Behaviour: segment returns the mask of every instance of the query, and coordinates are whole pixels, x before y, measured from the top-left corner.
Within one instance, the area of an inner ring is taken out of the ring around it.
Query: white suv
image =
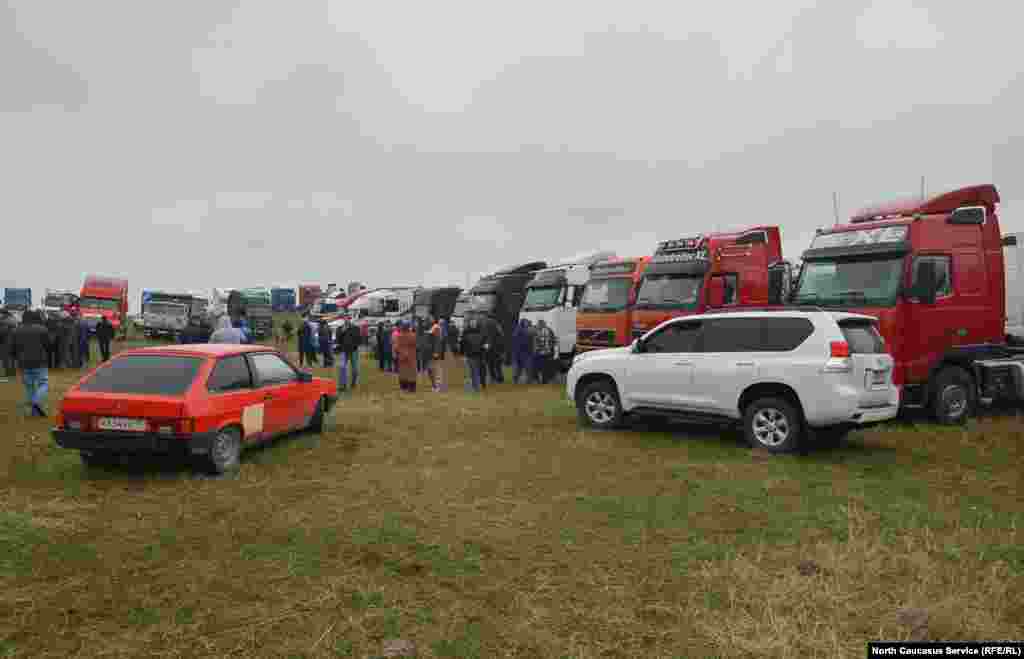
[[[765,311],[738,311],[677,318],[662,323],[626,347],[592,351],[577,355],[567,376],[567,392],[584,424],[603,429],[618,426],[626,413],[669,415],[691,421],[734,423],[741,420],[745,438],[753,446],[776,452],[794,451],[807,431],[836,439],[853,427],[891,419],[899,413],[899,388],[892,383],[893,360],[877,330],[877,320],[868,316],[837,312],[782,309]]]

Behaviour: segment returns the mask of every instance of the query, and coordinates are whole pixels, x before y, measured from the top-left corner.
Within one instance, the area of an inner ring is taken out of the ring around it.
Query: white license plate
[[[142,419],[114,418],[99,418],[97,424],[98,429],[105,430],[139,432],[145,432],[147,428],[147,422]]]
[[[888,370],[871,370],[870,383],[873,388],[881,388],[887,386],[887,380]]]

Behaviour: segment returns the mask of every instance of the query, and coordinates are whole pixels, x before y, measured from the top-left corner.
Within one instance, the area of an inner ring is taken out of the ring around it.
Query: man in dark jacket
[[[331,331],[325,320],[320,320],[318,327],[318,337],[320,352],[323,357],[323,363],[324,367],[329,368],[333,366],[332,340]]]
[[[448,336],[450,349],[453,355],[460,355],[460,332],[458,326],[453,323],[449,322],[448,327]]]
[[[80,355],[79,368],[87,368],[91,359],[90,350],[90,339],[91,329],[89,323],[85,318],[81,318],[79,322],[79,346],[78,350]]]
[[[55,313],[48,313],[45,322],[49,344],[48,368],[51,370],[59,368],[61,355],[60,346],[60,330],[59,319]]]
[[[75,368],[75,360],[74,355],[75,351],[74,320],[71,315],[67,313],[63,313],[60,320],[60,341],[62,357],[61,362],[62,366],[68,368]]]
[[[381,370],[387,372],[391,370],[392,359],[391,352],[391,328],[385,320],[379,324],[376,336],[376,350],[379,366]]]
[[[462,334],[459,351],[465,356],[467,373],[469,377],[468,385],[474,391],[478,392],[485,386],[482,377],[483,367],[482,358],[484,350],[484,337],[477,319],[467,319],[465,329]]]
[[[102,362],[107,362],[110,358],[111,342],[115,334],[115,329],[107,317],[103,315],[96,327],[96,335],[101,355]]]
[[[48,368],[50,349],[49,335],[40,312],[29,310],[24,313],[22,325],[15,331],[9,342],[9,353],[16,361],[21,371],[26,394],[26,406],[32,416],[46,416],[45,403],[48,390]]]
[[[504,383],[503,367],[505,356],[505,349],[504,332],[496,319],[488,316],[485,320],[484,332],[487,345],[484,358],[487,375],[496,383]]]
[[[179,336],[179,343],[184,344],[195,344],[202,343],[202,329],[200,325],[200,320],[196,317],[192,317],[184,330],[183,329]]]
[[[339,348],[340,356],[338,386],[338,390],[354,389],[358,382],[359,370],[359,348],[362,338],[359,326],[347,319],[343,324],[338,327],[336,333],[336,342]],[[351,383],[348,381],[348,370],[351,370]]]
[[[10,350],[10,345],[18,325],[17,321],[7,309],[2,309],[0,312],[0,362],[3,366],[3,375],[6,377],[12,377],[16,376],[15,362]]]

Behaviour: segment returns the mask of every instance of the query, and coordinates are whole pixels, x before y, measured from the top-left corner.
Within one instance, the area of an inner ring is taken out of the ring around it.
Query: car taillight
[[[86,415],[67,415],[60,413],[57,423],[59,427],[69,430],[78,431],[85,431],[89,429],[89,417]]]
[[[830,355],[822,370],[827,373],[848,373],[852,371],[852,361],[850,357],[850,349],[849,344],[845,341],[832,341],[830,344]]]
[[[150,431],[158,434],[167,435],[173,435],[190,434],[194,432],[195,420],[191,418],[177,419],[152,419],[149,423]]]

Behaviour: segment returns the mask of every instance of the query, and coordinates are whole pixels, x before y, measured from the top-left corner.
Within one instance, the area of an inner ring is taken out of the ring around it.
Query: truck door
[[[929,261],[935,264],[939,283],[934,304],[924,304],[914,298],[908,299],[908,328],[914,328],[914,336],[905,336],[908,346],[907,381],[912,383],[923,382],[928,379],[930,369],[950,347],[961,343],[961,333],[966,336],[968,330],[954,293],[952,271],[952,260],[949,254],[919,254],[912,260],[909,286],[914,287],[921,264]]]

